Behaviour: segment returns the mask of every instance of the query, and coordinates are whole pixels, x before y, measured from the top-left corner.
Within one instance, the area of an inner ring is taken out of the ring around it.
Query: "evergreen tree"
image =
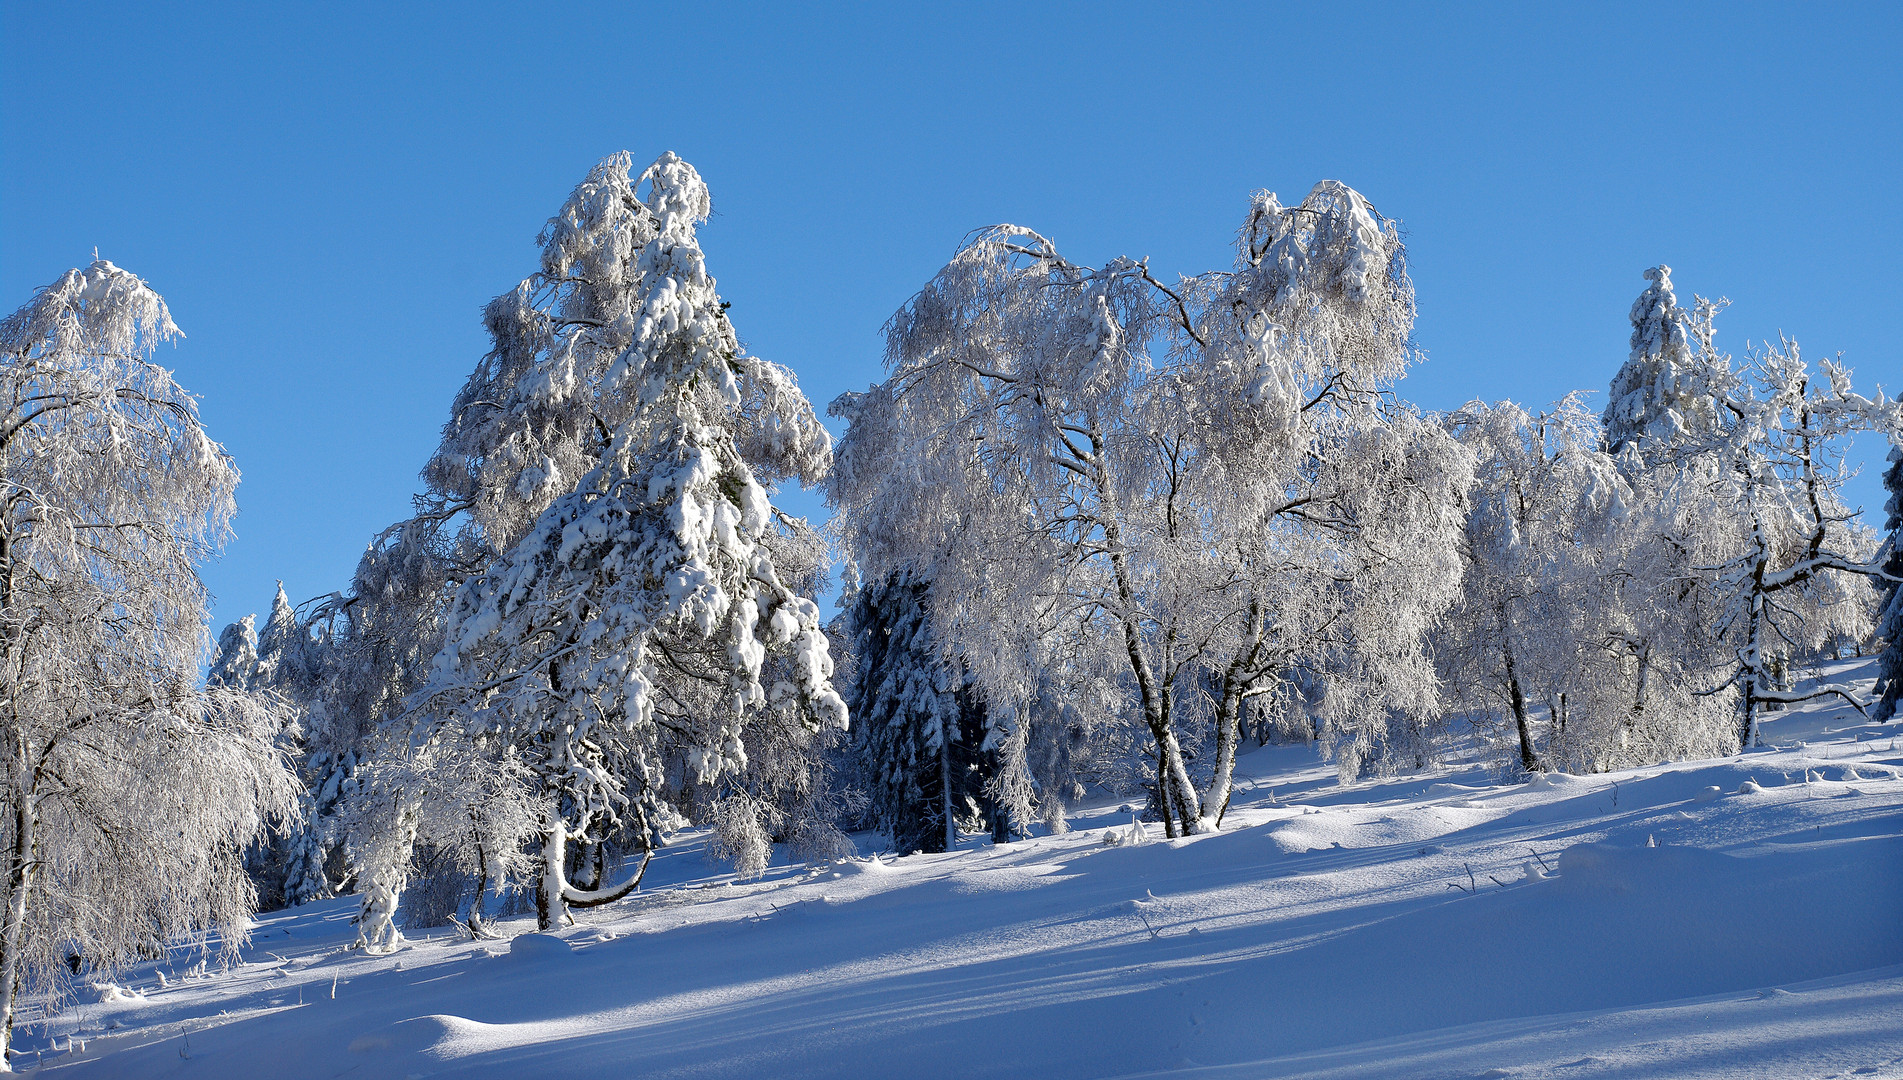
[[[958,818],[988,809],[994,837],[1008,836],[1005,816],[992,804],[985,790],[990,775],[984,705],[957,661],[947,656],[932,632],[929,583],[902,567],[881,583],[861,589],[851,600],[846,621],[854,663],[845,699],[856,722],[854,744],[872,785],[871,800],[875,821],[891,833],[897,851],[946,851],[956,845]]]
[[[1717,426],[1711,374],[1702,356],[1694,356],[1685,331],[1685,311],[1677,305],[1668,266],[1661,265],[1644,271],[1648,286],[1635,301],[1629,314],[1632,328],[1629,360],[1614,377],[1604,418],[1608,449],[1616,454],[1628,446],[1656,450],[1677,440],[1702,436]]]
[[[299,693],[308,677],[309,652],[307,631],[300,623],[280,579],[273,599],[271,611],[264,628],[257,636],[258,661],[254,678],[256,685],[275,689],[293,696],[305,696]]]
[[[775,565],[776,520],[763,478],[824,475],[830,443],[786,371],[742,353],[694,234],[711,209],[707,189],[691,166],[668,153],[637,177],[628,175],[625,156],[611,159],[585,184],[612,187],[615,212],[643,222],[614,293],[592,298],[611,319],[584,321],[619,341],[587,413],[598,441],[595,462],[533,519],[525,534],[458,591],[428,686],[412,703],[419,713],[444,717],[436,736],[518,746],[551,802],[543,828],[538,910],[543,928],[559,926],[569,906],[602,904],[630,892],[641,873],[604,889],[580,889],[567,879],[569,841],[595,841],[630,809],[637,819],[648,813],[663,770],[675,761],[701,786],[727,790],[742,813],[723,814],[722,838],[743,840],[749,867],[760,863],[759,792],[732,783],[748,773],[748,727],[760,721],[765,729],[845,727],[846,709],[830,685],[832,667],[816,604],[792,590]],[[549,351],[550,377],[569,378],[565,346]]]
[[[1903,431],[1893,435],[1883,479],[1888,496],[1886,503],[1886,554],[1881,563],[1882,572],[1887,576],[1883,602],[1877,622],[1876,637],[1886,643],[1880,656],[1876,689],[1878,700],[1872,714],[1878,721],[1888,721],[1898,714],[1903,695]]]
[[[247,615],[239,621],[227,625],[219,636],[216,656],[208,671],[207,681],[209,685],[225,686],[241,690],[250,689],[256,676],[259,659],[259,642],[255,627],[255,615]]]

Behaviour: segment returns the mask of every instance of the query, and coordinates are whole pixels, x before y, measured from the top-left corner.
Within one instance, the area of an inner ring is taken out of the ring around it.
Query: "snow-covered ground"
[[[240,968],[202,973],[193,954],[127,973],[122,986],[17,1032],[18,1066],[76,1077],[1045,1077],[1903,1077],[1903,724],[1872,726],[1839,707],[1821,706],[1781,714],[1766,725],[1767,748],[1737,757],[1498,787],[1480,765],[1343,787],[1307,747],[1266,747],[1243,758],[1244,784],[1219,835],[1129,844],[1130,816],[1112,804],[1080,809],[1068,835],[820,867],[776,865],[764,880],[738,886],[691,841],[657,856],[641,896],[580,917],[559,935],[476,943],[447,931],[417,933],[393,956],[352,952],[349,897],[262,917]],[[526,935],[533,919],[502,925]]]

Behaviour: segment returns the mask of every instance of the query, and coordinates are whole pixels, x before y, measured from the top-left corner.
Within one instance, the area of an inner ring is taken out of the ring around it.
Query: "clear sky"
[[[0,311],[98,251],[158,288],[189,338],[163,354],[243,471],[236,541],[205,576],[218,597],[214,626],[267,606],[277,577],[296,601],[344,586],[369,536],[402,516],[458,386],[485,349],[479,309],[536,267],[535,233],[598,158],[625,148],[640,162],[676,150],[708,179],[717,211],[702,240],[742,337],[756,353],[792,367],[817,405],[880,377],[881,325],[975,227],[1007,221],[1039,229],[1079,263],[1140,254],[1171,275],[1222,267],[1252,188],[1298,200],[1319,178],[1345,180],[1406,226],[1427,359],[1401,393],[1431,410],[1479,397],[1545,403],[1574,388],[1602,391],[1627,353],[1627,311],[1648,265],[1670,263],[1679,290],[1733,298],[1721,326],[1731,347],[1784,330],[1816,357],[1843,351],[1862,388],[1902,389],[1898,181],[1903,152],[1903,4],[1451,6],[1118,4],[710,6],[631,4],[33,4],[0,2]],[[1874,512],[1880,503],[1871,467],[1852,494]]]

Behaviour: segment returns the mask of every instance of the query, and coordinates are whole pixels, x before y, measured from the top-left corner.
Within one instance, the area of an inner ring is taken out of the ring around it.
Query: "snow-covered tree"
[[[1715,318],[1726,303],[1698,298],[1691,312],[1673,311],[1686,341],[1682,368],[1699,372],[1688,391],[1682,380],[1670,413],[1679,421],[1647,424],[1632,447],[1638,456],[1630,471],[1650,473],[1653,485],[1706,508],[1684,535],[1694,566],[1721,600],[1709,632],[1725,643],[1731,657],[1705,695],[1733,694],[1739,705],[1738,744],[1754,746],[1765,709],[1833,694],[1863,708],[1851,687],[1821,682],[1803,690],[1789,686],[1788,667],[1836,639],[1861,639],[1871,630],[1872,584],[1884,578],[1864,535],[1849,526],[1854,517],[1840,499],[1843,447],[1854,431],[1903,429],[1903,407],[1880,396],[1868,399],[1852,391],[1848,369],[1829,360],[1814,374],[1794,342],[1782,338],[1754,349],[1740,365],[1715,345]],[[1635,308],[1635,358],[1621,374],[1620,385],[1638,362],[1641,310],[1668,280],[1661,267],[1646,274],[1652,283]]]
[[[1880,655],[1876,688],[1877,702],[1871,714],[1876,720],[1887,721],[1896,717],[1903,695],[1903,436],[1893,435],[1883,478],[1888,497],[1885,504],[1887,537],[1881,567],[1886,576],[1883,599],[1876,625],[1876,638],[1885,644]]]
[[[1607,447],[1616,454],[1629,445],[1660,448],[1708,434],[1718,427],[1717,397],[1729,380],[1726,373],[1710,370],[1711,357],[1693,352],[1686,333],[1688,313],[1677,305],[1668,266],[1661,265],[1644,271],[1649,285],[1633,303],[1630,315],[1632,327],[1630,356],[1612,383],[1604,418]]]
[[[566,879],[567,844],[620,824],[624,809],[641,816],[656,797],[665,754],[678,747],[691,776],[705,785],[745,772],[749,724],[844,727],[846,710],[830,684],[831,664],[815,604],[791,589],[775,567],[774,550],[782,524],[763,484],[782,478],[818,479],[830,462],[830,441],[786,371],[741,351],[694,234],[711,209],[707,189],[691,166],[669,153],[635,177],[623,156],[609,159],[584,183],[545,236],[545,264],[572,258],[606,260],[612,269],[580,296],[564,295],[554,313],[535,306],[538,289],[525,284],[514,318],[535,341],[513,386],[547,387],[557,404],[601,372],[586,405],[584,471],[570,476],[548,427],[533,442],[543,459],[514,474],[513,490],[556,493],[486,569],[460,587],[428,686],[412,700],[415,712],[445,717],[436,735],[519,746],[553,802],[543,828],[539,913],[543,927],[557,926],[569,905],[594,905],[625,895],[640,876],[597,890],[579,890]]]
[[[1734,704],[1720,695],[1699,695],[1731,655],[1716,628],[1725,599],[1706,567],[1707,556],[1719,550],[1734,530],[1724,500],[1690,474],[1676,469],[1622,470],[1631,489],[1622,517],[1600,536],[1600,549],[1581,552],[1599,572],[1576,582],[1571,602],[1555,614],[1579,645],[1578,663],[1567,688],[1547,702],[1556,731],[1563,734],[1560,767],[1593,771],[1633,764],[1724,754],[1735,746]]]
[[[989,754],[983,702],[955,659],[948,657],[933,633],[929,584],[901,568],[881,583],[859,589],[848,604],[847,619],[853,674],[845,696],[855,722],[854,746],[872,783],[872,809],[879,824],[891,833],[897,851],[946,851],[956,846],[958,821],[989,809],[994,838],[1005,834],[1005,815],[988,806]]]
[[[1319,706],[1329,742],[1349,775],[1378,753],[1390,725],[1436,709],[1435,681],[1421,639],[1459,580],[1452,539],[1461,517],[1472,458],[1448,436],[1394,401],[1389,390],[1410,359],[1413,297],[1397,228],[1348,187],[1326,180],[1293,209],[1260,192],[1239,234],[1235,269],[1163,285],[1140,260],[1118,259],[1097,270],[1072,265],[1041,235],[1012,225],[983,230],[888,323],[888,380],[835,405],[851,422],[831,491],[852,556],[875,582],[910,561],[932,580],[935,622],[1010,733],[1009,715],[1031,715],[1042,675],[1057,657],[1114,685],[1151,739],[1158,802],[1170,833],[1215,827],[1227,802],[1242,712],[1272,699],[1298,670],[1327,671],[1329,691]],[[1212,735],[1215,758],[1205,783],[1192,779],[1184,738]]]
[[[205,591],[195,568],[226,539],[238,475],[228,456],[201,428],[194,399],[149,358],[158,343],[179,335],[161,298],[135,276],[102,260],[64,275],[0,324],[0,756],[5,917],[0,933],[0,1032],[8,1032],[23,989],[50,986],[67,973],[69,956],[108,969],[176,941],[217,930],[228,952],[244,942],[254,898],[240,855],[272,816],[288,809],[294,783],[272,741],[286,716],[275,700],[226,685],[198,687],[198,663],[209,654]]]
[[[1548,767],[1536,744],[1532,714],[1544,702],[1555,729],[1569,716],[1561,704],[1598,646],[1585,635],[1604,632],[1579,625],[1579,614],[1596,623],[1605,615],[1598,594],[1610,568],[1604,565],[1610,533],[1619,526],[1631,494],[1611,457],[1601,451],[1602,429],[1574,395],[1547,412],[1532,416],[1513,403],[1472,403],[1447,418],[1451,428],[1477,455],[1476,483],[1461,545],[1464,566],[1461,601],[1449,612],[1435,649],[1445,679],[1463,705],[1489,711],[1496,708],[1510,716],[1517,739],[1520,768],[1531,771]]]

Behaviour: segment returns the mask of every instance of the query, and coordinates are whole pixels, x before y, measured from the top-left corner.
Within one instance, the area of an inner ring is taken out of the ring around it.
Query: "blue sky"
[[[478,311],[536,266],[535,232],[598,158],[624,148],[643,161],[673,149],[701,169],[717,208],[702,241],[741,335],[756,353],[792,367],[817,405],[880,377],[880,326],[975,227],[1006,220],[1040,230],[1081,263],[1139,254],[1172,275],[1222,266],[1252,188],[1298,198],[1320,178],[1345,180],[1406,225],[1427,359],[1401,393],[1431,410],[1479,397],[1545,403],[1574,388],[1602,390],[1626,355],[1626,313],[1648,265],[1669,262],[1681,293],[1726,294],[1735,302],[1721,324],[1730,347],[1784,330],[1816,357],[1843,351],[1862,385],[1901,389],[1898,177],[1903,167],[1903,5],[1505,5],[1492,7],[1077,4],[786,7],[654,5],[29,5],[8,0],[0,8],[9,61],[0,70],[0,308],[9,310],[94,250],[145,277],[167,298],[188,339],[161,357],[202,400],[206,423],[244,470],[236,541],[205,576],[218,597],[214,625],[267,607],[277,577],[297,601],[345,585],[368,537],[402,515],[456,389],[485,348]],[[1852,494],[1874,511],[1880,502],[1871,468]]]

